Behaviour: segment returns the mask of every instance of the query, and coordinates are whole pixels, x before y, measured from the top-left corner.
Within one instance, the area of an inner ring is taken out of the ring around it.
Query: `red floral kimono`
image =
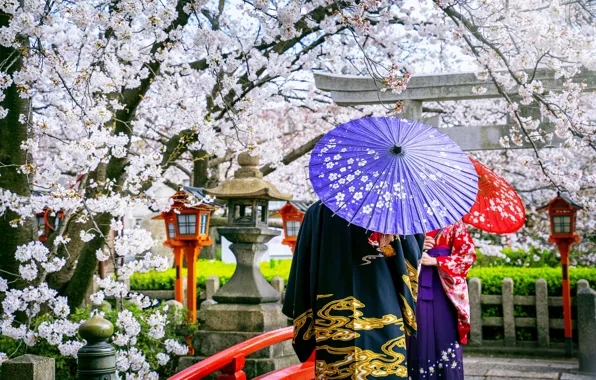
[[[470,307],[466,277],[470,268],[476,260],[476,253],[474,244],[470,235],[463,222],[459,221],[443,229],[442,233],[435,240],[435,247],[446,247],[451,248],[451,252],[450,256],[437,257],[438,267],[438,271],[444,291],[457,310],[458,316],[458,330],[461,344],[467,343],[467,335],[470,329]],[[427,234],[429,236],[434,237],[438,231],[434,231]]]

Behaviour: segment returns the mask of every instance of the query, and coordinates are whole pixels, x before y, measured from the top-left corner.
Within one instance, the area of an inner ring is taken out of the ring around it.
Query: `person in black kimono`
[[[415,305],[417,292],[417,268],[424,242],[424,235],[398,236],[373,233],[355,225],[350,225],[318,201],[307,210],[298,236],[282,312],[293,320],[294,332],[293,347],[299,359],[304,363],[316,349],[315,373],[317,379],[367,379],[378,378],[403,379],[408,377],[406,357],[406,334],[416,335]]]

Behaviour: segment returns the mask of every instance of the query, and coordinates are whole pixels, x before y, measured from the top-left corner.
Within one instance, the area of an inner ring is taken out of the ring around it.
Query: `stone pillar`
[[[181,303],[184,305],[187,305],[187,294],[188,280],[187,276],[183,276],[182,281],[182,285],[183,299]]]
[[[220,282],[219,277],[215,276],[211,276],[206,279],[205,295],[205,299],[207,300],[211,300],[220,287]]]
[[[514,284],[512,278],[505,278],[502,282],[502,302],[503,316],[504,338],[504,342],[506,346],[513,346],[516,344],[515,325],[514,314],[513,291],[513,286]]]
[[[404,109],[400,116],[398,117],[409,120],[422,121],[422,102],[415,100],[403,100]]]
[[[282,297],[281,297],[283,300],[284,289],[285,287],[283,278],[279,276],[274,276],[271,281],[271,284],[274,289],[278,292],[279,292]]]
[[[220,286],[220,282],[219,277],[215,276],[211,276],[206,279],[206,285],[204,293],[205,299],[201,304],[198,312],[197,317],[200,323],[205,323],[205,319],[206,317],[205,313],[208,308],[213,305],[218,303],[213,300],[213,295],[218,291]]]
[[[219,303],[257,304],[278,301],[281,296],[266,280],[260,271],[260,261],[267,248],[266,243],[274,237],[280,235],[279,231],[270,229],[266,227],[225,227],[219,229],[220,234],[231,242],[230,250],[235,254],[237,264],[235,272],[230,279],[212,298]]]
[[[548,302],[548,292],[546,279],[539,278],[535,284],[536,316],[537,336],[538,346],[542,348],[547,348],[550,343],[550,330]]]
[[[107,343],[107,339],[111,337],[114,331],[112,323],[97,314],[80,326],[79,331],[79,335],[88,343],[79,350],[77,359],[78,377],[79,380],[114,380],[118,379],[116,369],[116,351],[113,346]]]
[[[182,310],[184,307],[184,306],[181,302],[174,300],[169,300],[164,303],[168,306],[168,307],[177,312],[178,311]]]
[[[282,328],[287,326],[287,318],[281,313],[280,293],[267,282],[260,271],[260,259],[268,247],[264,244],[280,233],[278,231],[262,227],[224,227],[219,229],[220,234],[232,242],[231,249],[235,256],[237,263],[236,270],[228,282],[216,291],[211,302],[203,307],[201,312],[204,316],[205,321],[193,340],[196,357],[181,358],[180,369],[185,368],[200,360],[262,333]],[[254,378],[262,374],[298,363],[290,342],[288,341],[262,350],[248,357],[244,368],[247,378]]]
[[[470,328],[469,343],[472,345],[481,345],[482,341],[482,322],[481,299],[481,280],[476,277],[469,280],[470,315],[471,324]]]
[[[0,380],[55,380],[55,360],[52,358],[26,354],[7,361],[2,363]]]
[[[577,293],[579,294],[580,291],[585,288],[589,288],[589,283],[588,281],[584,279],[581,279],[577,281]]]
[[[214,243],[210,245],[202,248],[200,259],[217,259],[217,249],[220,245],[219,235],[217,231],[217,227],[210,226],[209,231],[209,235]]]
[[[580,371],[585,373],[596,374],[596,290],[589,288],[584,288],[579,291],[577,298],[578,317],[579,357],[579,363]]]

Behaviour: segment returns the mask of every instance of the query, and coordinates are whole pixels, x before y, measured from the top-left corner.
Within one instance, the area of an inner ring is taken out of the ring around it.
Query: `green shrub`
[[[479,267],[502,267],[523,268],[560,267],[560,259],[557,258],[555,251],[546,250],[542,250],[532,247],[526,251],[520,249],[514,250],[510,248],[505,248],[500,252],[505,256],[501,257],[489,256],[483,254],[481,250],[477,248],[477,259],[475,265]]]

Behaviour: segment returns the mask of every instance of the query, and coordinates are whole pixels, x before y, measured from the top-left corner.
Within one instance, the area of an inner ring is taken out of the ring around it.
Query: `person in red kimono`
[[[464,224],[460,221],[441,230],[428,233],[427,237],[434,237],[435,244],[433,248],[423,254],[420,261],[421,267],[418,282],[418,292],[416,311],[418,330],[417,336],[408,337],[407,343],[409,376],[413,380],[423,379],[464,380],[463,360],[461,344],[465,344],[470,327],[470,310],[466,277],[470,268],[476,260],[476,251],[470,235]]]

